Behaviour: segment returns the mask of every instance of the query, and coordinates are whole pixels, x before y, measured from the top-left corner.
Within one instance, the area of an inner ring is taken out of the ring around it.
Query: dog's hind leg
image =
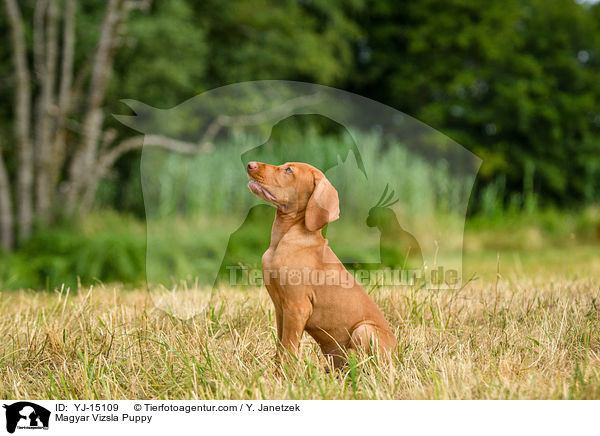
[[[378,331],[376,327],[372,325],[368,324],[361,324],[355,328],[352,332],[351,337],[351,342],[350,347],[357,351],[364,351],[369,353],[376,348],[375,346],[379,339],[378,336]]]
[[[359,352],[365,352],[369,354],[377,353],[381,353],[381,357],[389,357],[393,349],[397,344],[395,336],[390,332],[380,329],[373,325],[365,323],[359,325],[352,331],[351,338],[350,348]]]

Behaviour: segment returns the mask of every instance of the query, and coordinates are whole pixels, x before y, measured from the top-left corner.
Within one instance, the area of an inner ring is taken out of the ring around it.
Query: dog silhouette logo
[[[14,433],[16,429],[48,429],[51,412],[45,408],[34,403],[22,401],[23,402],[17,402],[10,405],[2,405],[6,410],[6,428],[9,433]]]

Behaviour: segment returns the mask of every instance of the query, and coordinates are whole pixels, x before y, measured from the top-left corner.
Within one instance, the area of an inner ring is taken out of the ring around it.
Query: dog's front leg
[[[277,332],[276,345],[278,351],[282,342],[283,320],[283,311],[277,288],[275,287],[265,278],[265,285],[273,303],[274,308],[275,312],[275,319]],[[263,271],[263,276],[267,277],[265,271]],[[277,352],[275,357],[278,358],[279,357]]]
[[[298,304],[289,304],[283,308],[282,319],[281,345],[280,350],[285,357],[290,355],[298,356],[300,341],[306,325],[306,323],[311,313],[311,306],[309,301]]]

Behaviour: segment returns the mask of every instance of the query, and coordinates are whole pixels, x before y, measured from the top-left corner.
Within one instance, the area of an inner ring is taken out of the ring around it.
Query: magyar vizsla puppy
[[[248,162],[249,189],[256,195],[277,207],[276,217],[272,229],[270,246],[263,256],[262,265],[264,282],[275,307],[278,338],[278,352],[285,351],[296,353],[299,347],[299,342],[304,331],[314,338],[324,354],[336,368],[343,366],[345,352],[350,349],[372,351],[377,347],[381,351],[390,351],[396,344],[396,339],[382,313],[367,293],[355,280],[332,251],[321,231],[325,225],[339,218],[339,202],[337,192],[321,171],[305,163],[288,163],[278,166],[255,162]]]

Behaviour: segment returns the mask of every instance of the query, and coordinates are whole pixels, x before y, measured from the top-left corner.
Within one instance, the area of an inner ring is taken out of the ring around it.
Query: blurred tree
[[[131,8],[145,7],[146,2],[111,0],[106,4],[94,50],[79,69],[75,70],[76,23],[76,0],[37,0],[31,12],[28,4],[20,5],[14,0],[5,0],[7,26],[10,31],[14,85],[13,96],[13,113],[14,139],[9,142],[16,144],[16,164],[12,165],[15,184],[14,199],[17,220],[10,219],[13,213],[10,171],[0,158],[0,195],[2,243],[5,249],[11,249],[15,239],[13,235],[15,220],[22,242],[30,237],[34,220],[47,224],[57,208],[52,206],[59,193],[59,182],[63,173],[68,172],[63,207],[73,213],[88,194],[93,181],[101,144],[106,143],[102,133],[103,115],[102,106],[111,71],[115,50],[118,46],[123,24]],[[78,139],[72,143],[66,140],[71,136],[69,123],[77,123]],[[82,110],[78,122],[70,119],[75,110]],[[31,21],[24,16],[21,9],[32,16]]]
[[[154,1],[144,0],[3,0],[6,14],[0,14],[0,30],[9,37],[0,47],[0,56],[13,61],[0,63],[0,74],[9,79],[0,83],[0,128],[7,133],[0,137],[0,240],[6,248],[15,245],[15,227],[23,241],[30,236],[33,222],[50,223],[61,213],[87,212],[96,198],[98,185],[117,165],[116,193],[109,199],[114,203],[139,155],[127,154],[142,147],[142,139],[105,114],[123,111],[117,100],[126,97],[167,108],[210,88],[234,82],[263,79],[302,80],[346,88],[394,106],[443,131],[482,157],[481,182],[488,183],[502,175],[507,192],[535,192],[559,206],[597,200],[600,186],[600,83],[596,80],[600,67],[600,5],[564,0],[497,0],[483,3],[472,0],[424,0],[420,2],[398,2],[391,0],[335,0],[328,2],[285,0],[209,0],[200,5],[191,0]],[[195,150],[196,144],[178,144],[158,136],[152,145]]]
[[[353,49],[355,42],[361,34],[361,29],[351,17],[359,13],[363,7],[363,0],[336,0],[325,2],[286,0],[282,1],[264,0],[235,0],[227,2],[210,0],[202,12],[202,19],[206,28],[210,48],[208,76],[208,83],[210,87],[249,80],[276,79],[299,80],[331,85],[339,84],[349,76],[353,62]]]
[[[22,242],[30,237],[33,223],[49,224],[60,214],[86,213],[93,203],[99,183],[126,153],[143,147],[144,137],[130,133],[111,119],[105,120],[107,110],[117,110],[117,100],[122,97],[138,98],[151,105],[170,106],[205,89],[231,81],[282,77],[332,83],[345,75],[352,64],[352,45],[359,30],[343,11],[360,5],[352,0],[339,0],[322,6],[310,3],[239,0],[225,4],[213,0],[198,9],[190,0],[176,0],[151,4],[150,0],[111,0],[103,4],[87,0],[38,0],[21,4],[14,0],[5,0],[6,21],[0,23],[11,34],[12,72],[14,91],[0,90],[12,98],[13,107],[8,116],[15,138],[4,138],[5,144],[17,144],[0,157],[0,235],[5,248],[13,247],[15,222]],[[187,152],[199,152],[203,147],[153,135],[145,144]],[[14,202],[17,220],[13,218]]]
[[[352,81],[354,90],[390,104],[444,132],[483,158],[484,162],[480,174],[483,182],[504,173],[509,191],[535,190],[554,203],[565,204],[592,200],[600,191],[600,90],[597,78],[600,52],[598,8],[581,5],[571,0],[548,2],[541,0],[515,0],[484,2],[464,0],[426,0],[419,2],[384,1],[369,2],[368,12],[361,15],[360,22],[367,36],[358,46],[357,69],[361,71]]]
[[[118,100],[124,97],[142,101],[152,106],[163,108],[171,107],[207,90],[235,82],[268,79],[300,80],[340,86],[352,72],[354,48],[361,31],[353,17],[363,6],[364,0],[338,0],[327,2],[259,0],[234,0],[227,2],[209,0],[200,7],[194,2],[187,0],[175,0],[171,2],[154,2],[148,13],[137,13],[132,16],[128,28],[128,37],[115,59],[116,75],[122,79],[113,82],[107,97],[108,110],[112,112],[124,112]],[[126,183],[121,181],[129,175],[138,173],[139,155],[132,153],[117,162],[118,176],[105,181],[102,186],[102,201],[144,214],[139,177]],[[192,119],[179,121],[186,129],[195,130],[198,122]],[[124,137],[132,133],[108,119],[107,124],[121,132]]]
[[[115,58],[115,75],[121,79],[112,81],[107,94],[107,100],[110,109],[119,110],[118,100],[124,98],[139,99],[147,104],[164,108],[171,107],[193,96],[204,88],[210,45],[206,35],[206,28],[198,22],[197,15],[200,11],[193,9],[193,3],[186,0],[154,1],[148,11],[133,13],[129,21],[127,35]]]

